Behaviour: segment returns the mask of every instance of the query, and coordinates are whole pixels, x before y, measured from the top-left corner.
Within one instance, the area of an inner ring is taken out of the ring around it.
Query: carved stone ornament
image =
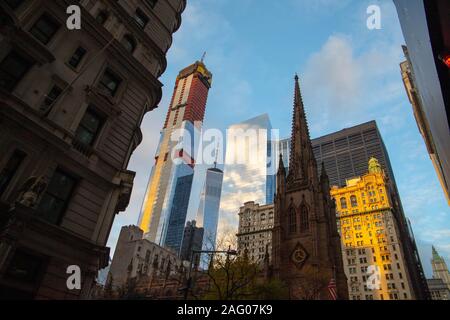
[[[291,260],[297,268],[301,269],[308,258],[309,256],[308,252],[305,249],[299,242],[291,254]]]

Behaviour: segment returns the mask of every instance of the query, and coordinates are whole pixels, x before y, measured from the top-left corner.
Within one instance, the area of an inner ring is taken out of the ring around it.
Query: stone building
[[[340,237],[337,229],[336,220],[335,205],[330,196],[329,180],[323,163],[320,178],[318,173],[316,160],[313,153],[306,116],[297,76],[295,76],[295,85],[290,162],[290,167],[287,175],[281,155],[276,181],[276,189],[272,246],[272,257],[273,271],[275,276],[285,282],[289,289],[289,295],[291,299],[317,299],[321,300],[336,299],[348,299],[347,281],[344,271],[340,243]]]
[[[351,300],[405,300],[416,299],[410,274],[410,267],[406,259],[400,235],[399,227],[393,204],[393,194],[389,180],[377,159],[370,158],[367,174],[352,179],[348,179],[345,187],[332,186],[331,195],[337,203],[337,216],[341,237],[344,266],[348,281],[348,287]]]
[[[145,276],[160,278],[166,275],[173,275],[177,273],[183,265],[181,260],[173,250],[162,247],[142,237],[144,233],[138,226],[124,226],[121,230],[111,265],[106,286],[109,286],[118,291],[125,286],[127,282],[133,279]]]
[[[242,254],[246,251],[249,258],[252,262],[263,264],[266,251],[271,255],[272,247],[272,235],[274,220],[274,205],[272,204],[260,206],[260,205],[254,202],[247,202],[239,209],[239,225],[237,237],[237,245],[239,254]]]
[[[11,1],[0,1],[0,124],[0,240],[0,297],[32,299],[75,299],[88,297],[98,270],[108,264],[109,248],[105,247],[115,215],[127,207],[135,173],[126,169],[131,155],[142,139],[140,125],[145,114],[158,106],[162,94],[160,76],[167,69],[166,53],[172,42],[172,35],[180,26],[182,12],[186,5],[186,0],[148,0],[144,1],[106,0],[81,0],[76,2],[81,10],[81,30],[67,30],[67,8],[76,1]],[[80,266],[82,289],[68,290],[66,283],[68,266]]]
[[[439,255],[439,254],[434,246],[432,246],[432,257],[431,261],[433,273],[432,279],[427,279],[428,286],[430,291],[431,297],[434,300],[450,300],[450,273],[443,257]]]
[[[427,282],[430,293],[432,300],[450,300],[450,290],[443,280],[439,278],[433,278],[431,279],[427,279]]]

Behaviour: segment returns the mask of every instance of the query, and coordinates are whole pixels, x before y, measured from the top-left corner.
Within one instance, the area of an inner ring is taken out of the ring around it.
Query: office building
[[[206,173],[205,183],[201,195],[199,207],[196,219],[198,226],[204,228],[204,233],[202,241],[201,249],[205,251],[212,251],[216,249],[217,234],[219,217],[219,212],[222,189],[223,177],[223,171],[219,169],[215,166],[214,168],[209,168]],[[200,263],[200,268],[205,269],[209,266],[209,255],[203,254]]]
[[[0,155],[0,211],[0,299],[83,299],[89,297],[99,269],[108,266],[109,252],[106,244],[116,213],[126,210],[133,185],[135,173],[126,169],[131,155],[142,140],[141,123],[145,114],[157,107],[162,95],[162,84],[158,79],[167,67],[166,53],[172,42],[172,35],[180,26],[182,12],[186,5],[186,0],[122,1],[0,1]],[[82,26],[81,30],[70,30],[66,27],[67,9],[70,4],[78,4],[81,12]],[[80,266],[81,289],[68,290],[68,266]]]
[[[263,265],[266,253],[269,255],[269,263],[272,252],[272,234],[274,223],[274,205],[272,204],[259,206],[261,205],[252,201],[244,204],[239,210],[239,225],[237,237],[237,246],[239,255],[247,255],[251,262],[257,263]]]
[[[183,261],[189,261],[196,266],[200,265],[199,264],[199,256],[198,251],[202,250],[202,244],[204,236],[204,228],[198,227],[195,220],[187,222],[184,231],[182,246],[181,250],[180,257]]]
[[[227,131],[226,149],[224,173],[219,219],[219,238],[220,236],[220,229],[230,227],[234,230],[229,232],[235,232],[238,227],[238,223],[236,214],[243,203],[250,201],[254,201],[262,204],[266,202],[267,190],[274,187],[267,183],[268,177],[274,175],[269,167],[271,162],[269,149],[272,144],[271,133],[271,125],[267,113],[259,116],[229,127]]]
[[[312,140],[313,150],[317,163],[323,163],[330,180],[330,185],[345,187],[348,179],[364,175],[367,171],[367,162],[373,157],[377,159],[388,178],[392,200],[391,204],[394,209],[393,213],[396,217],[406,262],[409,269],[414,296],[418,299],[428,299],[430,298],[426,283],[426,279],[419,256],[412,230],[404,213],[401,201],[396,184],[394,175],[387,150],[384,143],[375,121],[372,121],[341,130]]]
[[[427,149],[440,181],[449,205],[450,205],[450,64],[450,29],[448,19],[450,12],[450,3],[446,0],[394,0],[406,44],[405,54],[407,61],[400,66],[407,93],[410,99],[419,129],[427,146]]]
[[[159,144],[155,157],[155,163],[152,169],[138,224],[145,233],[146,238],[153,242],[165,246],[169,246],[179,252],[185,224],[192,183],[195,164],[196,148],[199,144],[200,132],[204,117],[208,93],[212,80],[212,75],[207,69],[203,61],[198,61],[180,71],[175,83],[172,99],[169,106],[164,126],[162,130]]]
[[[345,271],[347,276],[350,300],[406,300],[415,299],[411,286],[411,280],[405,259],[400,237],[398,225],[393,211],[390,188],[390,184],[377,159],[371,157],[367,173],[359,177],[348,179],[344,187],[332,186],[331,195],[335,200],[337,207],[338,225],[340,229],[342,250]]]

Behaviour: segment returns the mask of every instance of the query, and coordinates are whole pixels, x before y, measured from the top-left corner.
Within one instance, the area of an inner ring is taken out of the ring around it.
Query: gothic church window
[[[305,232],[309,230],[309,215],[307,207],[304,204],[301,208],[300,213],[300,226],[301,232]]]
[[[295,233],[297,228],[296,213],[296,212],[294,208],[291,208],[289,212],[289,232],[291,233]]]

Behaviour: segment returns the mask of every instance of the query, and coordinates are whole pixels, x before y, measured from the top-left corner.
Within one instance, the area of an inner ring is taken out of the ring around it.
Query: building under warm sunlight
[[[368,173],[359,177],[348,179],[344,188],[332,187],[331,194],[336,201],[336,209],[341,238],[344,266],[348,281],[350,299],[357,300],[390,300],[411,299],[415,298],[411,289],[411,282],[405,261],[397,224],[391,203],[388,179],[376,158],[370,158]]]

